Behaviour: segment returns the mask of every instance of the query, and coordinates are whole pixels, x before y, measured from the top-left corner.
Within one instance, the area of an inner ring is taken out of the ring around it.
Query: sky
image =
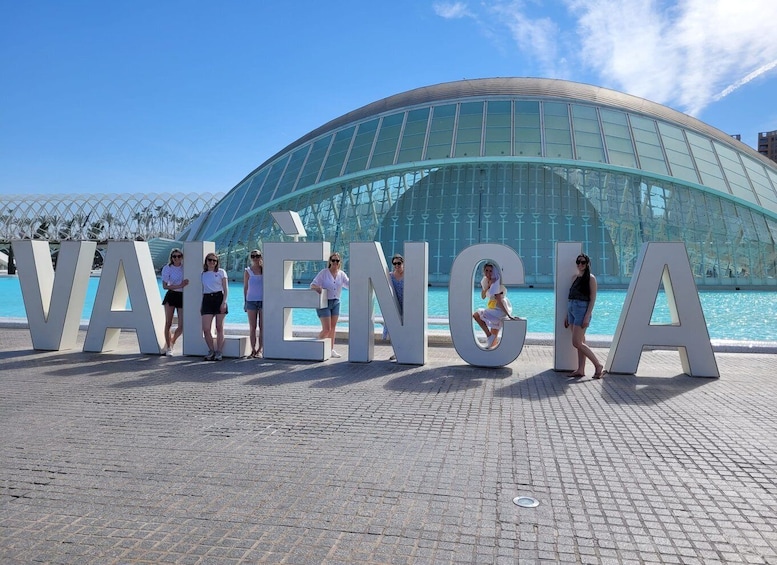
[[[149,193],[226,193],[272,155],[315,128],[361,106],[415,88],[464,79],[511,76],[557,78],[606,87],[648,99],[692,115],[755,148],[758,132],[777,130],[777,35],[777,3],[773,0],[519,0],[508,1],[382,0],[285,1],[277,0],[0,0],[0,203],[2,194]]]

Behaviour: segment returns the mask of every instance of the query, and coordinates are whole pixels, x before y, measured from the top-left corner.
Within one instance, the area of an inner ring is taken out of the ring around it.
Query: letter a
[[[161,304],[161,298],[152,260],[147,242],[115,241],[109,244],[84,345],[84,351],[99,352],[116,349],[119,337],[122,328],[135,330],[142,354],[159,354],[164,343],[163,329],[164,323],[164,310]],[[125,308],[129,297],[131,309]]]
[[[651,242],[643,245],[640,253],[607,359],[606,368],[607,372],[632,374],[636,372],[643,347],[648,346],[664,346],[677,347],[680,353],[683,371],[691,376],[717,378],[719,374],[685,246],[680,242]],[[657,296],[662,280],[667,298],[672,320],[672,325],[652,325],[650,321]]]

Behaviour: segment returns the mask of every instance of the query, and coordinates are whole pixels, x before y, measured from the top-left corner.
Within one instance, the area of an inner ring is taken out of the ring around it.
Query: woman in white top
[[[164,355],[171,356],[175,343],[181,335],[183,330],[183,288],[189,284],[188,279],[184,279],[183,266],[183,254],[180,249],[175,248],[170,252],[169,263],[162,268],[161,276],[163,289],[167,290],[163,302],[165,309],[165,326],[164,330],[165,342]],[[171,328],[174,314],[177,310],[177,325],[175,333],[171,335]]]
[[[243,279],[245,310],[248,316],[249,324],[249,335],[252,351],[250,357],[259,359],[262,355],[263,345],[263,259],[260,250],[255,249],[250,252],[251,264],[245,270]]]
[[[205,358],[206,361],[222,361],[222,353],[225,339],[224,332],[224,319],[228,311],[227,305],[228,285],[228,280],[226,271],[220,268],[218,256],[214,253],[208,253],[205,259],[203,272],[201,276],[203,296],[201,310],[203,335],[210,352]],[[212,332],[212,328],[214,317],[216,321],[216,342],[214,343]]]
[[[485,332],[487,339],[487,349],[494,349],[498,344],[498,335],[505,318],[514,319],[511,314],[512,307],[506,297],[506,289],[501,283],[501,275],[497,267],[492,263],[486,263],[483,268],[483,277],[481,281],[481,298],[488,299],[487,307],[478,309],[473,315],[474,320]]]
[[[349,279],[346,273],[340,270],[341,256],[337,253],[332,253],[329,258],[327,268],[320,271],[309,286],[318,293],[326,292],[327,306],[316,310],[322,325],[322,329],[318,336],[319,339],[330,338],[332,347],[331,357],[338,358],[342,356],[334,349],[336,330],[336,326],[340,310],[340,299],[342,288],[349,288]]]

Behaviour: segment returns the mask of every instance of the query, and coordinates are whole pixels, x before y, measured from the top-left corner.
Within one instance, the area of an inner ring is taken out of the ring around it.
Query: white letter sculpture
[[[116,349],[122,328],[135,330],[142,354],[159,354],[164,343],[163,329],[164,325],[164,311],[152,259],[147,242],[114,241],[109,243],[84,345],[84,351],[99,352]],[[129,297],[131,309],[126,308]]]
[[[515,285],[524,284],[524,267],[520,256],[510,247],[500,244],[476,244],[465,249],[456,257],[451,269],[449,292],[449,316],[451,336],[454,347],[463,360],[473,365],[487,367],[499,367],[509,364],[519,356],[524,344],[527,327],[526,320],[505,320],[502,331],[503,335],[497,347],[492,350],[486,350],[480,347],[474,338],[472,317],[473,311],[473,274],[478,265],[485,260],[493,261],[500,268],[503,285]]]
[[[608,372],[634,374],[637,370],[643,346],[664,346],[677,347],[680,353],[683,371],[691,376],[718,378],[719,373],[685,246],[682,242],[653,242],[644,244],[640,252],[605,367]],[[672,325],[654,325],[650,323],[657,296],[662,280],[672,320]]]
[[[358,265],[359,269],[353,269],[350,279],[349,302],[349,362],[371,362],[374,355],[374,320],[373,316],[374,296],[376,296],[399,364],[426,364],[428,351],[427,326],[428,266],[428,243],[404,243],[405,270],[404,283],[403,315],[400,316],[398,303],[389,276],[381,244],[377,242],[363,243],[350,243],[350,265]]]
[[[61,243],[57,261],[57,269],[55,274],[48,241],[18,240],[13,243],[22,294],[32,341],[34,349],[57,351],[75,347],[97,242],[89,241],[65,241]]]
[[[268,359],[286,359],[323,361],[329,359],[332,346],[328,339],[310,339],[294,338],[292,328],[292,307],[320,308],[326,306],[327,302],[326,292],[319,294],[309,288],[301,289],[293,289],[293,261],[327,261],[330,254],[330,242],[273,242],[263,245],[264,271],[264,299],[263,303],[264,357]]]

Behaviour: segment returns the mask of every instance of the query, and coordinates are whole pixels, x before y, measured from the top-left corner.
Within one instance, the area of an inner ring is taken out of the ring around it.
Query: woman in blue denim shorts
[[[247,313],[249,324],[249,337],[252,351],[250,355],[251,358],[261,358],[263,347],[263,259],[260,250],[255,249],[250,252],[251,264],[245,268],[243,281],[244,291],[244,309]]]
[[[590,324],[592,312],[596,301],[597,291],[597,284],[595,276],[590,273],[590,259],[586,254],[581,254],[576,258],[577,273],[572,282],[568,297],[568,311],[564,323],[566,328],[571,327],[573,346],[578,350],[578,368],[568,376],[573,377],[581,377],[585,375],[585,363],[587,358],[593,363],[595,368],[594,379],[599,379],[604,375],[603,367],[594,353],[587,345],[585,341],[585,333]]]
[[[349,279],[346,273],[340,269],[341,265],[341,257],[339,253],[332,253],[329,258],[327,267],[319,272],[310,284],[310,288],[320,294],[325,293],[327,304],[324,308],[317,309],[317,314],[322,325],[322,329],[318,336],[319,339],[329,338],[332,346],[331,357],[336,358],[342,357],[334,348],[336,333],[336,326],[340,311],[340,297],[343,288],[349,288]]]

